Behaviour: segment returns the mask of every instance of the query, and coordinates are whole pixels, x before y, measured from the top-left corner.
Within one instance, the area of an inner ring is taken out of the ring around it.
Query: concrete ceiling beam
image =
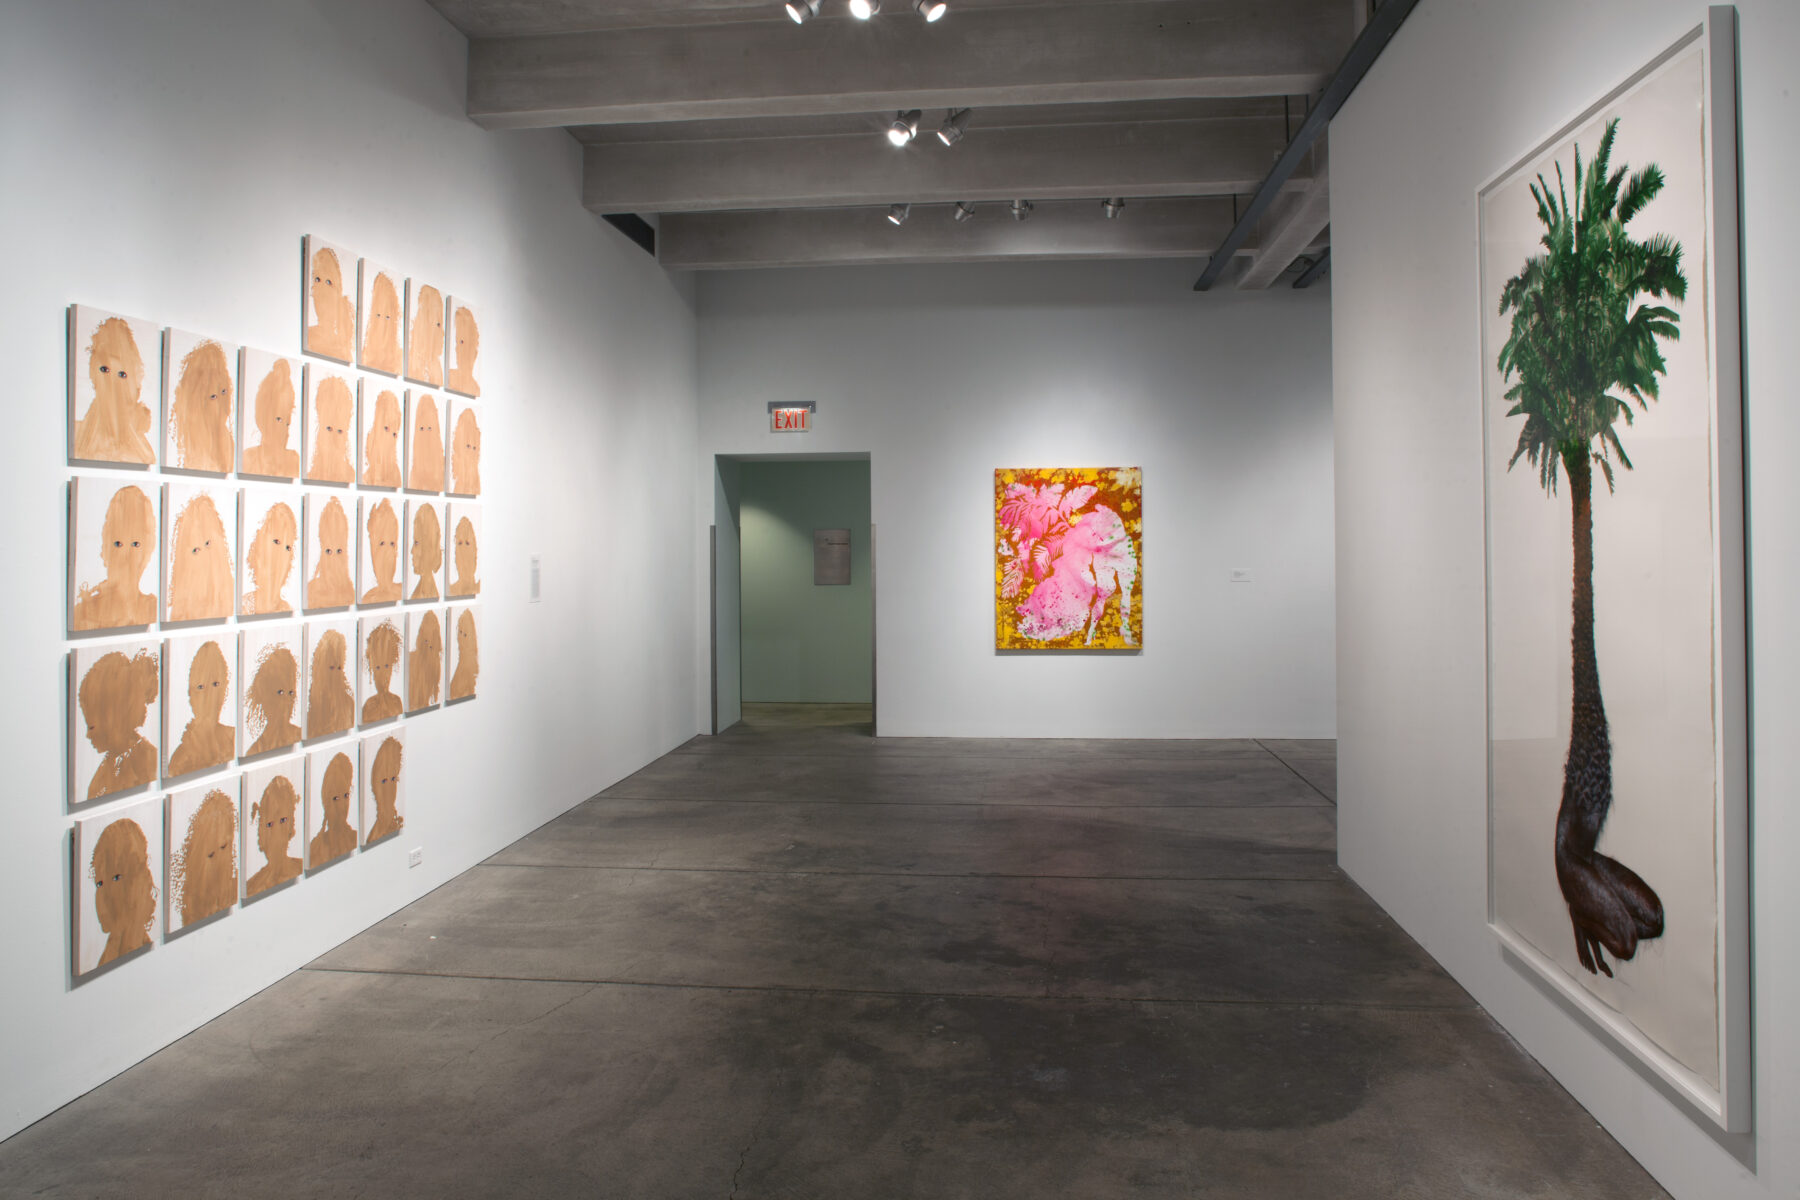
[[[1106,220],[1097,201],[1039,203],[1028,221],[1015,221],[1004,204],[984,205],[966,223],[952,220],[953,205],[915,206],[904,225],[894,226],[879,208],[668,214],[659,222],[659,260],[674,269],[722,269],[821,265],[1191,257],[1208,255],[1234,224],[1229,199],[1160,199],[1131,202],[1116,220]]]
[[[1239,289],[1260,290],[1271,287],[1299,255],[1311,247],[1330,222],[1329,175],[1323,172],[1290,191],[1273,208],[1259,232],[1261,247],[1238,282]]]
[[[1030,198],[1036,200],[1129,197],[1215,196],[1254,192],[1286,141],[1281,118],[1267,118],[985,129],[973,123],[961,145],[946,149],[928,120],[912,144],[895,149],[880,132],[851,136],[756,138],[735,140],[614,143],[584,146],[584,204],[593,211],[663,213],[795,207],[841,207],[906,201],[923,203]]]
[[[929,25],[905,13],[871,22],[817,21],[798,27],[778,16],[770,21],[612,30],[598,33],[474,40],[469,47],[468,114],[489,129],[798,115],[907,109],[1179,98],[1307,94],[1324,86],[1351,41],[1351,14],[1340,0],[1110,0],[1081,6],[1032,9],[957,8],[952,19]]]

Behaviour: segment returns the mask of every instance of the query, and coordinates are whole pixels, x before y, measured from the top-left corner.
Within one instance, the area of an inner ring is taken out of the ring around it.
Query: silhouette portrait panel
[[[75,476],[70,485],[70,631],[79,632],[148,626],[157,620],[160,529],[158,502],[161,493],[151,482],[135,483],[95,476]]]
[[[402,599],[402,555],[403,549],[401,515],[404,504],[394,499],[370,497],[364,501],[364,518],[358,569],[359,603],[364,606],[392,604]]]
[[[305,403],[303,407],[304,480],[308,482],[349,484],[356,482],[356,467],[357,383],[350,373],[319,364],[309,364],[305,372]]]
[[[447,572],[446,595],[452,598],[468,599],[480,595],[480,558],[481,507],[474,504],[454,503],[447,506],[446,528],[449,532],[446,550]]]
[[[363,844],[367,846],[399,833],[405,824],[405,727],[397,726],[391,730],[362,739],[362,810]]]
[[[222,620],[235,614],[237,577],[236,534],[238,523],[237,488],[169,483],[164,485],[165,552],[165,620],[171,622]]]
[[[348,365],[353,362],[357,324],[356,309],[358,255],[309,234],[304,240],[302,281],[303,347],[305,352]]]
[[[438,611],[433,608],[409,611],[407,618],[409,637],[406,680],[406,710],[409,714],[436,707],[439,702],[442,688],[443,658],[443,630]]]
[[[239,473],[271,479],[294,480],[300,471],[299,435],[300,403],[304,385],[304,368],[300,359],[247,348],[243,353]]]
[[[361,502],[354,496],[323,493],[308,493],[304,505],[307,528],[303,559],[305,571],[304,608],[309,611],[347,607],[355,603],[356,591],[353,575],[355,567],[355,540]]]
[[[363,258],[360,267],[360,330],[358,342],[358,363],[363,369],[397,377],[402,371],[404,338],[403,321],[404,280],[399,274]]]
[[[74,974],[79,978],[153,944],[161,896],[157,883],[162,855],[164,800],[157,796],[76,821],[74,829]]]
[[[406,430],[406,490],[438,493],[444,491],[444,470],[445,448],[443,422],[443,406],[436,394],[412,388],[408,395],[408,418]]]
[[[160,756],[157,742],[161,729],[161,643],[150,641],[76,647],[71,653],[69,744],[72,751],[71,796],[74,803],[92,801],[152,784],[159,778]]]
[[[340,742],[307,754],[307,821],[308,833],[306,867],[310,873],[353,852],[359,844],[358,764],[359,750],[355,742]]]
[[[439,578],[444,566],[443,506],[437,502],[414,500],[407,502],[409,531],[407,548],[405,585],[407,600],[428,601],[441,599]]]
[[[246,770],[243,797],[244,815],[243,848],[244,894],[246,901],[301,876],[304,868],[305,833],[304,826],[305,757],[296,756]]]
[[[463,297],[452,296],[449,301],[448,342],[448,369],[445,385],[446,389],[464,396],[481,397],[481,374],[479,365],[480,331],[476,312]]]
[[[407,293],[406,344],[406,364],[405,377],[410,381],[431,387],[441,387],[444,381],[445,337],[445,301],[438,288],[409,279]]]
[[[479,606],[454,606],[449,610],[448,623],[450,641],[451,671],[447,692],[447,702],[453,702],[475,698],[480,668],[479,635],[480,615]]]
[[[302,628],[298,623],[271,626],[255,625],[242,629],[239,666],[241,704],[239,724],[240,758],[261,755],[296,745],[303,735],[299,723],[304,656]]]
[[[172,779],[227,765],[237,753],[236,635],[219,634],[169,638],[165,645],[166,678],[163,712],[163,745],[166,756],[165,777]]]
[[[306,738],[311,739],[350,731],[356,722],[356,655],[359,642],[356,622],[350,618],[339,621],[310,623],[306,628],[308,659],[306,690]]]
[[[150,466],[157,461],[153,429],[161,405],[162,339],[160,326],[153,322],[118,315],[79,304],[69,308],[69,420],[71,461]]]
[[[165,906],[167,932],[171,934],[235,906],[239,893],[239,778],[232,778],[171,793],[167,799],[168,849],[165,877],[169,886]]]
[[[359,724],[366,726],[398,717],[405,711],[402,695],[405,684],[405,629],[403,617],[395,615],[363,617],[359,623],[361,653],[358,665],[358,684]]]
[[[297,608],[301,542],[298,497],[287,491],[251,487],[244,490],[242,501],[242,527],[245,541],[242,547],[239,612],[244,617],[294,613]]]
[[[236,467],[235,439],[240,357],[239,346],[181,330],[169,329],[165,340],[163,393],[167,398],[163,459],[166,468],[224,475]]]
[[[362,387],[360,452],[361,456],[360,482],[363,487],[397,489],[402,485],[401,451],[405,426],[404,406],[400,389],[383,385],[374,380],[363,380]]]
[[[482,413],[480,405],[465,400],[457,399],[450,402],[450,417],[447,423],[448,452],[450,464],[448,489],[452,495],[475,497],[481,494],[481,474]]]

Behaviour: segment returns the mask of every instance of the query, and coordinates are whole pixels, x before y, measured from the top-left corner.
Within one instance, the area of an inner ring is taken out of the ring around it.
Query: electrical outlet
[[[541,601],[541,574],[540,557],[535,555],[530,557],[529,586],[529,601],[534,604]]]
[[[1249,568],[1239,567],[1230,569],[1230,581],[1233,583],[1247,583],[1252,582],[1252,570]]]
[[[408,856],[408,864],[409,868],[415,868],[422,865],[423,855],[422,847],[416,847],[409,851]]]

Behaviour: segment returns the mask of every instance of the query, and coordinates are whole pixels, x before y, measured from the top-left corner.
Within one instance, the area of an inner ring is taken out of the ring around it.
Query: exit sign
[[[771,431],[777,433],[799,433],[810,432],[812,416],[816,410],[815,402],[789,403],[769,402],[768,407]]]

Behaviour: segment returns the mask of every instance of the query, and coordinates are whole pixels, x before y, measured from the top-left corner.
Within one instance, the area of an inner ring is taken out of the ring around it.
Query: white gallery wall
[[[1476,190],[1704,19],[1704,5],[1676,0],[1508,0],[1425,0],[1332,126],[1333,178],[1340,862],[1676,1196],[1686,1200],[1792,1199],[1800,1188],[1800,1038],[1789,1015],[1800,995],[1800,960],[1791,922],[1800,915],[1800,882],[1789,861],[1800,848],[1800,814],[1791,800],[1800,766],[1800,638],[1788,616],[1800,586],[1800,477],[1790,462],[1800,451],[1800,422],[1788,359],[1800,315],[1785,247],[1800,178],[1800,116],[1792,65],[1800,46],[1800,7],[1787,0],[1744,0],[1740,14],[1748,529],[1752,620],[1752,874],[1756,1133],[1720,1135],[1688,1116],[1503,955],[1486,922],[1486,710],[1480,326]]]
[[[714,454],[870,453],[875,544],[878,730],[883,736],[1330,737],[1334,733],[1330,300],[1326,290],[1193,293],[1199,265],[1177,261],[836,268],[708,274],[700,281],[701,449],[695,476],[701,502],[714,493]],[[1142,653],[995,653],[993,470],[1021,466],[1142,466],[1145,645]],[[816,401],[816,431],[803,436],[769,432],[769,401]],[[1230,583],[1232,568],[1248,568],[1250,582]]]
[[[0,1137],[9,1134],[241,1000],[695,733],[694,562],[695,328],[690,289],[579,205],[579,148],[561,131],[489,135],[463,117],[465,41],[420,0],[322,0],[277,4],[216,0],[58,0],[5,6],[0,23],[0,226],[9,232],[8,285],[0,291],[8,423],[0,444],[0,492],[9,515],[0,603],[0,750],[6,835],[0,839]],[[65,305],[77,301],[269,350],[298,351],[302,234],[313,233],[482,303],[485,391],[482,673],[478,700],[407,719],[408,815],[403,835],[85,982],[70,986],[70,827],[65,784]],[[541,558],[542,602],[528,603],[529,559]]]

